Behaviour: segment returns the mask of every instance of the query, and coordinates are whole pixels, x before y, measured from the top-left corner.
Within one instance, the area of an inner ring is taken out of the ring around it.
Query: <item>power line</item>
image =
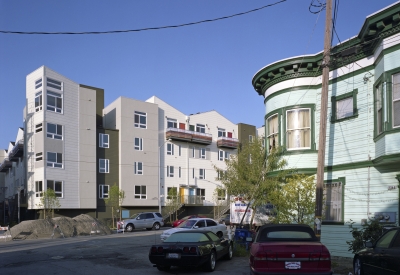
[[[184,27],[194,25],[205,23],[213,22],[227,19],[248,14],[254,12],[276,5],[288,1],[286,0],[280,0],[280,1],[267,5],[254,9],[248,11],[235,14],[212,19],[209,19],[193,22],[181,24],[157,27],[153,27],[137,29],[125,30],[100,31],[96,32],[95,31],[85,32],[34,32],[14,31],[10,31],[0,30],[0,33],[11,34],[35,35],[78,35],[101,34],[123,33],[134,32],[165,29]]]

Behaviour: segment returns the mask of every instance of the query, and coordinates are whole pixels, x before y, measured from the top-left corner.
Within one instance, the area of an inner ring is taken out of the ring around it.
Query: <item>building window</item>
[[[191,147],[191,157],[194,158],[195,158],[195,147]]]
[[[136,150],[143,151],[143,139],[141,138],[136,137],[134,140],[134,149]]]
[[[310,109],[295,109],[286,111],[286,141],[288,150],[299,149],[311,149],[311,124]]]
[[[181,150],[182,152],[181,148],[182,149],[180,144],[179,146],[178,144],[178,155],[181,156]]]
[[[110,198],[109,197],[109,185],[99,185],[99,198],[104,199]]]
[[[205,125],[203,124],[196,124],[196,132],[203,133],[205,133]]]
[[[143,173],[143,163],[141,162],[134,162],[134,174],[137,175],[142,175]]]
[[[268,147],[269,151],[270,151],[278,146],[279,146],[279,116],[278,114],[274,114],[267,119],[267,137]]]
[[[199,179],[206,179],[205,170],[206,169],[200,168],[199,171]]]
[[[343,182],[339,181],[334,182],[328,182],[324,184],[324,188],[323,193],[325,201],[325,207],[323,211],[324,222],[343,222],[342,202],[343,194]]]
[[[167,177],[174,177],[174,166],[167,166]]]
[[[382,84],[381,84],[377,86],[376,91],[376,98],[375,102],[376,110],[376,118],[377,134],[379,134],[383,132],[383,126],[382,106],[383,108],[382,101]]]
[[[35,161],[42,161],[43,159],[43,153],[41,152],[37,153],[35,155]]]
[[[168,143],[167,144],[167,155],[174,155],[174,144]]]
[[[167,199],[171,200],[172,199],[177,199],[178,197],[177,187],[168,187],[167,190]]]
[[[55,93],[53,92],[47,91],[47,109],[48,111],[52,111],[58,113],[62,113],[62,94]]]
[[[100,133],[99,136],[99,147],[104,148],[109,148],[109,136],[108,134],[104,134]]]
[[[392,81],[393,85],[392,90],[392,102],[393,124],[393,128],[400,127],[400,73],[399,73],[392,75]]]
[[[181,177],[181,167],[179,167],[178,170],[178,175],[180,179]]]
[[[196,196],[201,200],[205,200],[205,189],[197,188],[196,189]]]
[[[192,177],[194,180],[195,176],[195,170],[196,169],[192,168]]]
[[[134,127],[137,128],[147,128],[147,114],[143,112],[135,111],[134,116]]]
[[[99,159],[99,173],[109,173],[109,159]]]
[[[202,159],[206,159],[206,148],[200,148],[199,151],[199,157]]]
[[[222,150],[219,150],[218,155],[218,159],[219,161],[223,161],[229,159],[230,153]]]
[[[35,112],[37,112],[42,110],[42,91],[35,93]]]
[[[35,181],[35,196],[38,197],[43,197],[43,182],[41,181]]]
[[[249,135],[249,143],[253,143],[254,141],[254,136],[253,135]]]
[[[167,118],[167,128],[177,128],[177,120],[175,119]]]
[[[334,96],[331,98],[332,106],[332,113],[331,122],[335,122],[350,118],[355,117],[358,115],[357,110],[357,95],[358,91],[356,88],[354,91],[338,96]]]
[[[226,190],[224,189],[217,189],[217,200],[226,200]]]
[[[57,139],[61,139],[63,138],[62,133],[62,125],[55,124],[49,123],[47,123],[47,136],[48,138]]]
[[[218,128],[218,137],[226,137],[226,130],[221,128]]]
[[[62,90],[62,82],[49,78],[47,78],[47,86],[58,90]]]
[[[35,126],[35,133],[37,133],[42,132],[43,124],[41,123],[37,124]]]
[[[41,87],[42,87],[42,78],[41,78],[35,81],[35,89],[37,89]]]
[[[63,196],[63,183],[62,181],[48,180],[47,181],[47,190],[50,189],[51,189],[55,192],[55,196],[58,197],[62,198]]]
[[[61,153],[47,152],[47,167],[60,168],[64,167],[63,166],[62,159],[62,155]]]
[[[224,178],[226,171],[220,170],[218,170],[217,173],[217,178],[218,180],[222,180]]]
[[[144,185],[138,186],[140,185],[135,185],[135,195],[134,193],[135,199],[147,199],[146,190],[146,186]]]

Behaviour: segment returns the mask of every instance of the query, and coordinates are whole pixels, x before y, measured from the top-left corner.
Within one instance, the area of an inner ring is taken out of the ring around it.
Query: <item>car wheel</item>
[[[220,238],[222,238],[223,237],[223,233],[220,231],[218,231],[216,235]]]
[[[125,228],[126,231],[128,232],[132,232],[134,228],[134,225],[132,224],[127,224]]]
[[[163,271],[168,271],[170,268],[170,266],[164,266],[158,265],[156,266],[158,270]]]
[[[229,244],[228,252],[225,256],[226,261],[227,260],[231,260],[233,256],[233,244]]]
[[[361,260],[357,257],[356,257],[353,262],[353,267],[354,275],[363,275],[364,273],[362,269]]]
[[[160,225],[157,221],[153,226],[154,231],[155,230],[159,230],[160,229]]]
[[[216,255],[214,250],[213,249],[210,253],[209,260],[207,262],[205,268],[206,266],[206,271],[213,272],[215,270],[216,264]]]

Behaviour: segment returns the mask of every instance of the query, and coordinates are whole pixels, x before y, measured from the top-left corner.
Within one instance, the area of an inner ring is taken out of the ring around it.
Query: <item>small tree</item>
[[[349,225],[351,234],[352,234],[353,240],[345,242],[349,245],[348,251],[352,251],[354,253],[363,248],[366,241],[370,241],[374,243],[383,233],[383,227],[378,220],[373,219],[369,219],[368,221],[359,228],[354,226],[354,221],[352,220],[348,221]]]
[[[119,189],[119,186],[115,185],[111,186],[110,190],[109,191],[109,196],[105,201],[106,205],[112,208],[112,212],[113,227],[115,227],[115,213],[119,212],[119,217],[121,220],[121,206],[125,198],[125,193],[124,191]]]
[[[295,223],[312,225],[313,223],[315,208],[315,192],[316,184],[315,186],[314,176],[311,176],[296,174],[287,178],[285,183],[281,183],[279,187],[272,192],[269,197],[271,202],[276,208],[276,215],[272,222],[276,223]]]
[[[52,189],[48,188],[47,190],[42,193],[43,195],[40,199],[40,203],[37,205],[42,208],[43,208],[43,215],[44,219],[48,216],[54,217],[54,211],[58,210],[61,206],[59,199],[56,195],[55,191]]]
[[[180,198],[180,194],[178,191],[177,187],[173,187],[168,190],[168,194],[166,200],[165,211],[165,215],[168,215],[171,222],[175,219],[176,221],[177,217],[177,212],[179,209],[182,203]]]
[[[226,195],[226,191],[225,189],[221,187],[217,187],[214,191],[213,195],[214,205],[214,219],[219,219],[222,214],[223,214],[222,211],[228,206],[229,202],[229,199],[227,202]]]

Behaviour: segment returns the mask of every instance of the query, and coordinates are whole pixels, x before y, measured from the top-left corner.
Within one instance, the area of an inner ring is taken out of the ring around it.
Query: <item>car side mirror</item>
[[[135,218],[138,220],[140,220],[140,217]]]
[[[199,227],[198,226],[194,226],[194,229],[198,229]]]
[[[373,248],[373,246],[372,242],[368,241],[365,243],[365,247],[369,248]]]

